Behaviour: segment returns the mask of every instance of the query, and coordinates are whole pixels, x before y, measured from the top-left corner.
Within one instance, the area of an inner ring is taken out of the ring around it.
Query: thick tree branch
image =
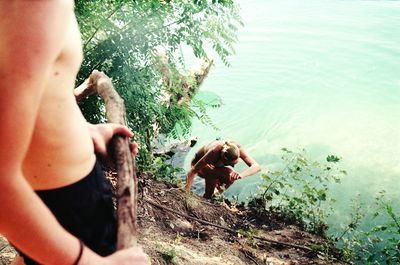
[[[123,249],[136,245],[137,233],[137,187],[136,166],[130,148],[129,140],[125,137],[117,135],[112,142],[112,149],[114,152],[115,163],[118,176],[117,187],[118,226],[117,243],[117,249]],[[125,108],[123,100],[118,94],[112,84],[111,79],[101,72],[94,70],[88,79],[73,92],[78,99],[88,95],[96,93],[102,97],[105,103],[106,113],[108,122],[127,125]]]

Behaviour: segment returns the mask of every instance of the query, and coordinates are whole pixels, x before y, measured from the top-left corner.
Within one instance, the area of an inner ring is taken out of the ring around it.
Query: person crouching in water
[[[250,156],[247,153],[237,142],[217,140],[219,141],[214,141],[200,148],[191,163],[192,169],[188,172],[185,189],[187,193],[189,192],[193,183],[194,178],[196,174],[205,179],[205,192],[203,197],[208,199],[212,197],[216,187],[219,192],[223,191],[221,186],[225,184],[225,189],[232,185],[235,181],[255,174],[261,170],[259,164]],[[250,167],[240,173],[233,170],[234,165],[238,163],[239,157]]]

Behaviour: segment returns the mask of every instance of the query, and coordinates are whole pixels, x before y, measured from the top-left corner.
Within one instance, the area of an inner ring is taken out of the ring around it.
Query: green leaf
[[[340,158],[334,155],[328,155],[326,159],[328,161],[326,162],[331,162],[336,163],[340,161]]]

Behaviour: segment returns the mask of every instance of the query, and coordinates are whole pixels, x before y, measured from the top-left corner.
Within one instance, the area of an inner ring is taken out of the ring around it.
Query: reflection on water
[[[400,199],[398,181],[400,177],[400,15],[400,1],[282,1],[242,1],[242,11],[245,27],[241,29],[235,55],[230,60],[232,67],[227,68],[218,62],[202,87],[201,91],[212,91],[223,99],[224,105],[220,108],[210,110],[210,116],[221,131],[215,131],[196,122],[192,133],[199,137],[199,146],[217,137],[234,139],[243,145],[265,170],[272,170],[279,159],[277,155],[282,147],[307,149],[312,158],[321,159],[330,153],[343,157],[343,164],[348,173],[340,188],[335,188],[334,192],[338,199],[337,216],[348,210],[349,201],[357,192],[370,199],[380,190],[385,189],[394,200]],[[227,193],[231,195],[240,192],[243,197],[254,191],[259,175],[237,183]],[[195,150],[191,151],[185,164],[189,168],[190,158]]]

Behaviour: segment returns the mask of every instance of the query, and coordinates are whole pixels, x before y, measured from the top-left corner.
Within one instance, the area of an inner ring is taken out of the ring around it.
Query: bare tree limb
[[[88,78],[80,85],[76,88],[75,88],[73,92],[76,100],[78,102],[82,100],[82,99],[94,94],[96,94],[96,92],[94,88],[90,82],[90,78]]]
[[[118,227],[117,242],[117,248],[122,249],[135,246],[137,242],[137,188],[136,165],[131,153],[129,139],[119,135],[115,135],[111,144],[111,148],[114,152],[114,158],[118,175],[117,186]],[[127,125],[125,107],[123,99],[119,96],[112,83],[111,79],[101,72],[94,70],[88,79],[81,85],[75,89],[74,93],[77,99],[85,97],[88,95],[96,93],[102,97],[105,103],[107,122]]]

